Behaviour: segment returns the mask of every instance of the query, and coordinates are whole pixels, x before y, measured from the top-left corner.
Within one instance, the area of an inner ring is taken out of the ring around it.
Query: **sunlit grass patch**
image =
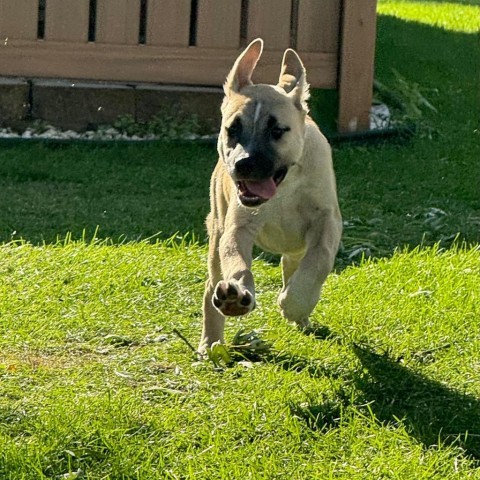
[[[282,319],[275,302],[281,282],[280,268],[258,259],[254,263],[259,305],[250,316],[227,321],[227,342],[242,328],[249,332],[265,327],[259,334],[272,348],[251,361],[236,361],[215,367],[211,362],[198,362],[189,347],[173,332],[177,329],[194,344],[199,340],[201,321],[201,303],[207,251],[206,246],[174,240],[153,245],[146,242],[114,245],[108,242],[67,242],[39,247],[14,244],[0,246],[0,455],[0,479],[29,480],[65,478],[106,479],[148,479],[271,478],[301,480],[308,478],[363,479],[367,478],[434,479],[475,478],[479,455],[480,408],[478,374],[480,345],[479,312],[480,250],[476,249],[421,249],[376,261],[368,261],[330,276],[312,320],[321,327],[306,335]],[[240,344],[252,343],[254,336],[236,337]]]
[[[470,33],[474,33],[480,31],[480,6],[455,3],[456,2],[437,2],[398,0],[380,0],[377,10],[379,14],[396,17],[404,20],[417,22],[457,32]]]

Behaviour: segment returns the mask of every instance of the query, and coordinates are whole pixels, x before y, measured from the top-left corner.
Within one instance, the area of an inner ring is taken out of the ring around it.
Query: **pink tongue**
[[[244,182],[249,192],[256,196],[260,197],[263,199],[269,199],[275,195],[276,191],[276,185],[272,177],[262,181],[246,181]]]

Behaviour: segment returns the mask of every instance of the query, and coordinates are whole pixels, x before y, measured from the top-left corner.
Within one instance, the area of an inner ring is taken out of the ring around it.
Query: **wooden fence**
[[[0,76],[83,79],[123,82],[146,82],[191,85],[221,85],[238,52],[252,39],[261,36],[265,41],[266,50],[256,73],[256,81],[275,82],[278,77],[281,52],[289,46],[298,50],[307,68],[308,79],[313,87],[339,90],[339,131],[348,132],[367,129],[372,90],[376,16],[376,0],[0,0]]]

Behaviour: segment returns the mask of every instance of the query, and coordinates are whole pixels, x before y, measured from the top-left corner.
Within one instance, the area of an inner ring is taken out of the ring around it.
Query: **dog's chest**
[[[257,235],[255,243],[263,249],[271,252],[280,254],[289,253],[302,253],[305,249],[304,227],[299,218],[286,218],[281,215],[277,215],[269,219],[264,225]]]

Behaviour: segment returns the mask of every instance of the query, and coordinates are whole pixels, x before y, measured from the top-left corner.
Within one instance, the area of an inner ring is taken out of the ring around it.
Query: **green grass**
[[[42,144],[6,146],[2,148],[0,167],[0,201],[3,207],[0,212],[0,238],[5,241],[15,238],[22,238],[34,243],[55,242],[57,237],[64,238],[68,232],[75,238],[93,236],[98,226],[98,235],[103,238],[110,237],[117,241],[132,240],[149,237],[163,231],[164,237],[169,237],[176,232],[194,232],[204,238],[204,220],[208,207],[208,176],[214,165],[214,151],[212,147],[174,145],[166,143],[159,143],[153,146],[114,146],[96,147],[77,145],[46,145]]]
[[[197,340],[206,248],[194,245],[177,247],[136,243],[116,247],[104,244],[69,243],[55,246],[6,245],[2,249],[0,367],[2,394],[0,401],[0,477],[16,479],[54,478],[67,472],[82,470],[88,478],[278,478],[293,479],[316,478],[475,478],[475,462],[480,459],[480,385],[478,377],[480,347],[479,306],[480,252],[475,250],[422,251],[395,255],[392,259],[352,267],[330,278],[314,320],[323,326],[318,336],[304,336],[281,319],[273,301],[281,279],[277,268],[259,260],[255,266],[260,304],[254,315],[228,323],[229,339],[237,329],[267,327],[262,337],[272,343],[273,351],[262,362],[237,364],[218,372],[209,363],[193,361],[191,350],[171,331],[176,327],[193,342]]]
[[[260,304],[251,316],[228,321],[227,337],[230,341],[238,330],[266,328],[260,337],[272,344],[272,351],[253,361],[240,361],[218,370],[210,362],[197,362],[188,346],[173,332],[176,328],[195,346],[199,339],[206,256],[204,217],[208,208],[208,180],[217,157],[212,145],[168,144],[98,146],[3,143],[0,152],[0,396],[0,479],[28,480],[68,478],[107,479],[358,479],[480,479],[480,289],[480,217],[480,146],[477,97],[479,63],[477,37],[466,32],[475,21],[461,16],[463,7],[478,7],[478,1],[441,2],[448,14],[435,2],[407,2],[416,7],[415,22],[393,12],[407,11],[407,3],[380,1],[376,75],[397,100],[428,99],[437,112],[418,104],[418,111],[395,109],[395,114],[418,125],[415,135],[407,139],[335,145],[334,153],[341,205],[345,221],[344,246],[313,317],[319,329],[306,336],[282,320],[274,303],[281,282],[279,268],[260,257],[254,265]],[[424,18],[423,12],[445,16],[447,28]],[[315,109],[321,109],[320,95],[314,99]],[[367,253],[373,259],[357,263]]]
[[[425,1],[417,0],[413,1],[409,0],[382,0],[378,6],[378,13],[385,15],[390,15],[404,20],[417,22],[457,32],[474,33],[480,31],[480,3],[478,0],[468,1],[433,1],[429,0]]]

